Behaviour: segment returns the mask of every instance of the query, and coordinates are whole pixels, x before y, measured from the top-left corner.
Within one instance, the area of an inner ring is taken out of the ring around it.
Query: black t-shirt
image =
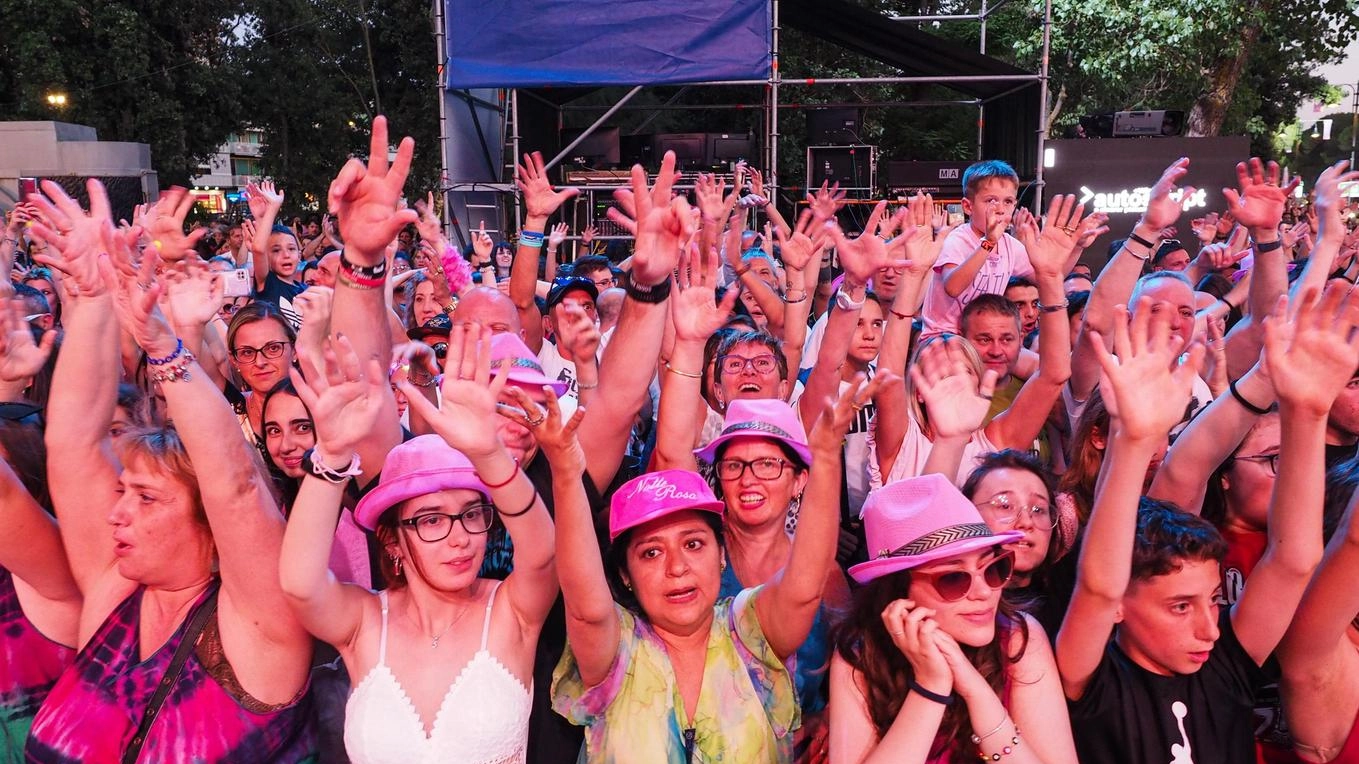
[[[1161,676],[1139,667],[1111,641],[1081,700],[1068,703],[1079,761],[1085,764],[1249,764],[1256,762],[1252,712],[1257,691],[1267,680],[1265,673],[1244,650],[1234,634],[1229,610],[1223,609],[1220,621],[1221,635],[1208,660],[1196,674]]]
[[[1346,445],[1339,445],[1325,444],[1325,465],[1328,471],[1337,465],[1346,461],[1352,459],[1356,456],[1357,444],[1353,443]]]
[[[266,277],[263,287],[255,290],[254,299],[269,302],[281,308],[291,320],[296,314],[291,304],[293,298],[305,290],[306,285],[300,282],[289,283],[282,280],[271,271]]]

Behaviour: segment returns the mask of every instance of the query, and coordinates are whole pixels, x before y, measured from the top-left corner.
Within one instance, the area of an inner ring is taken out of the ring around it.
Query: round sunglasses
[[[1006,550],[995,558],[978,573],[965,570],[955,570],[937,573],[933,573],[911,570],[911,577],[928,582],[943,601],[950,602],[961,600],[969,594],[978,575],[982,578],[987,587],[994,589],[1001,589],[1008,583],[1014,572],[1014,552]]]

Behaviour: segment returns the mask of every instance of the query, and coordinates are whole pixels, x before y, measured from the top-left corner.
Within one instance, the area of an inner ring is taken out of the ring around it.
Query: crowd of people
[[[838,188],[816,189],[793,221],[769,201],[759,172],[738,166],[734,185],[704,173],[681,195],[672,154],[652,179],[638,166],[608,215],[632,235],[631,251],[565,253],[560,209],[576,192],[555,188],[536,153],[516,168],[524,220],[512,246],[474,228],[466,250],[451,245],[429,196],[407,209],[403,198],[414,142],[391,143],[378,116],[367,161],[351,158],[331,183],[324,218],[283,224],[284,192],[266,181],[248,189],[250,216],[238,225],[186,225],[193,199],[175,188],[120,222],[94,179],[83,204],[52,183],[8,213],[0,254],[7,296],[0,308],[0,651],[0,762],[534,762],[1001,762],[1173,764],[1359,762],[1359,457],[1359,232],[1350,229],[1342,189],[1359,179],[1342,161],[1317,178],[1304,214],[1273,163],[1242,161],[1225,210],[1183,221],[1189,160],[1175,161],[1153,184],[1146,212],[1106,254],[1085,251],[1109,230],[1108,217],[1058,195],[1041,216],[1019,205],[1020,178],[1001,161],[975,163],[964,175],[966,221],[950,227],[930,196],[876,206],[857,231],[848,229]]]

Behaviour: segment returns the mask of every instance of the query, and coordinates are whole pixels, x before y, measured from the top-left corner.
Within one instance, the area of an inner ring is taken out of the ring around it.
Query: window
[[[240,176],[258,176],[262,174],[260,160],[254,157],[232,157],[232,174]]]

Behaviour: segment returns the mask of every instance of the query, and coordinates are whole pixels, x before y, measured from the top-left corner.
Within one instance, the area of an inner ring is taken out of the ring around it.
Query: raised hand
[[[44,220],[33,224],[30,230],[34,237],[48,245],[42,253],[34,256],[35,261],[61,272],[83,297],[105,294],[107,288],[98,266],[98,256],[104,249],[104,236],[113,229],[108,199],[102,184],[91,177],[86,184],[91,209],[88,214],[56,182],[42,181],[42,194],[31,198]]]
[[[184,231],[185,218],[195,203],[193,197],[183,187],[173,187],[161,195],[160,199],[145,211],[143,222],[145,235],[151,239],[151,245],[156,248],[161,259],[168,262],[173,262],[196,255],[194,248],[197,243],[207,232],[207,228],[199,228],[186,235]]]
[[[556,250],[565,240],[569,231],[569,226],[564,222],[559,222],[553,226],[548,235],[547,242],[549,248]]]
[[[953,689],[953,672],[939,646],[937,636],[940,632],[932,609],[917,606],[913,600],[899,599],[890,603],[881,614],[883,625],[893,642],[910,664],[914,680],[922,687],[931,692],[943,695],[949,695]]]
[[[422,240],[417,248],[424,253],[427,265],[425,269],[427,277],[433,285],[434,297],[440,304],[448,304],[452,298],[452,294],[444,268],[442,253],[436,250],[428,240]]]
[[[750,178],[751,190],[752,194],[763,199],[768,199],[765,193],[762,174],[758,169],[752,168],[748,168]]]
[[[805,271],[814,259],[818,259],[827,235],[827,230],[823,222],[815,220],[815,213],[811,210],[806,210],[801,214],[791,235],[785,236],[780,228],[774,228],[772,232],[774,239],[779,245],[785,268],[796,271]]]
[[[1020,239],[1025,246],[1035,274],[1060,278],[1065,274],[1072,251],[1077,248],[1078,233],[1084,212],[1084,205],[1077,204],[1074,195],[1055,195],[1051,201],[1048,212],[1043,221],[1041,231],[1036,237],[1032,237],[1032,228],[1026,227]]]
[[[960,338],[951,336],[923,345],[909,371],[914,389],[924,400],[930,427],[936,439],[968,437],[981,427],[990,409],[998,375],[995,370],[985,369],[980,378],[976,377],[962,348]]]
[[[472,240],[474,256],[478,267],[490,264],[495,245],[494,241],[487,233],[484,219],[477,230],[473,232]]]
[[[1275,232],[1282,217],[1288,196],[1301,180],[1297,177],[1286,187],[1279,187],[1280,168],[1276,162],[1270,161],[1267,166],[1254,156],[1247,162],[1237,163],[1237,174],[1240,190],[1224,188],[1223,193],[1229,205],[1228,210],[1241,225],[1253,229],[1253,233],[1266,232],[1271,233]]]
[[[1114,354],[1109,353],[1098,331],[1091,331],[1091,343],[1103,369],[1100,387],[1105,404],[1121,433],[1134,440],[1151,440],[1165,437],[1182,418],[1191,396],[1192,383],[1202,364],[1204,349],[1201,344],[1192,345],[1186,357],[1182,357],[1184,340],[1171,332],[1170,310],[1154,311],[1154,303],[1149,297],[1142,297],[1129,321],[1126,307],[1116,306],[1114,320]]]
[[[158,300],[164,288],[157,275],[162,263],[155,248],[148,248],[141,256],[140,262],[136,261],[135,238],[132,232],[117,232],[110,225],[104,238],[106,254],[99,259],[99,268],[109,290],[113,295],[114,310],[123,329],[129,332],[139,347],[151,358],[163,358],[175,353],[179,344],[178,339],[158,306]]]
[[[731,194],[727,194],[725,180],[708,173],[700,173],[695,180],[695,200],[705,223],[719,225],[726,220],[735,204],[739,188],[734,190]]]
[[[1191,221],[1191,228],[1196,237],[1200,242],[1202,246],[1206,246],[1215,242],[1217,234],[1217,226],[1219,217],[1216,212],[1209,212],[1204,217],[1196,218]]]
[[[588,251],[594,239],[598,234],[597,229],[592,225],[587,225],[580,233],[582,247]]]
[[[857,285],[866,285],[876,273],[887,267],[906,268],[909,264],[901,255],[905,242],[895,242],[892,247],[875,233],[886,212],[886,201],[876,204],[862,233],[854,239],[847,239],[837,225],[830,229],[841,263],[848,280]],[[897,216],[904,219],[905,213],[901,211]]]
[[[359,265],[370,266],[382,262],[386,248],[404,226],[419,221],[415,210],[397,208],[413,157],[414,142],[410,137],[403,138],[398,146],[395,162],[388,164],[388,129],[385,117],[378,115],[373,121],[368,165],[356,158],[350,158],[330,185],[328,193],[329,211],[339,218],[340,233],[345,243],[345,258]]]
[[[1349,164],[1347,160],[1341,160],[1321,173],[1314,187],[1315,201],[1313,207],[1319,239],[1339,240],[1346,235],[1346,226],[1342,218],[1345,207],[1345,200],[1340,191],[1341,184],[1359,180],[1359,171],[1348,170]]]
[[[596,359],[601,338],[598,325],[579,305],[564,304],[559,312],[560,319],[557,324],[557,334],[559,343],[568,349],[574,359]]]
[[[576,431],[583,420],[586,409],[579,405],[569,419],[563,420],[557,395],[551,386],[544,386],[545,404],[539,405],[521,388],[511,386],[506,389],[509,396],[518,404],[520,411],[506,410],[506,415],[533,431],[538,446],[547,457],[555,474],[577,475],[584,473],[586,465],[585,455],[576,435]]]
[[[299,358],[306,374],[290,368],[290,377],[301,399],[310,413],[315,428],[317,453],[324,464],[343,463],[376,428],[383,405],[387,379],[377,358],[370,359],[366,365],[360,361],[347,337],[338,334],[324,349],[320,366],[305,355]]]
[[[839,188],[839,184],[829,185],[824,180],[821,188],[816,191],[807,193],[807,201],[816,221],[822,223],[835,219],[838,210],[843,206],[847,193]]]
[[[940,254],[944,241],[956,226],[944,226],[941,216],[937,215],[932,195],[917,193],[908,200],[904,219],[905,227],[902,237],[904,245],[904,252],[909,261],[905,272],[919,279],[931,271]],[[935,226],[935,217],[940,217],[939,226]]]
[[[1178,189],[1177,184],[1188,174],[1189,158],[1180,158],[1168,166],[1151,189],[1148,206],[1137,226],[1145,228],[1159,230],[1175,223],[1183,213],[1183,198],[1194,195],[1195,189],[1191,186],[1185,186],[1180,194],[1174,194]]]
[[[457,324],[450,332],[440,404],[437,408],[416,389],[407,384],[401,386],[411,405],[451,447],[460,451],[475,463],[479,459],[493,454],[503,447],[497,432],[497,398],[506,385],[510,364],[502,364],[495,375],[491,376],[491,329],[475,324]]]
[[[1245,258],[1251,251],[1248,245],[1248,230],[1244,227],[1239,227],[1233,230],[1232,235],[1227,241],[1215,244],[1206,245],[1201,249],[1196,258],[1200,262],[1200,267],[1209,272],[1216,272],[1235,265]]]
[[[320,368],[323,364],[318,364],[316,359],[322,358],[330,331],[330,320],[332,309],[334,289],[317,285],[308,288],[293,298],[292,304],[294,309],[301,317],[301,326],[297,333],[295,345],[299,358],[309,356],[313,364]]]
[[[163,295],[164,307],[177,327],[204,326],[217,316],[223,301],[223,284],[220,274],[213,272],[200,258],[184,259],[165,269],[164,278],[166,286]]]
[[[717,255],[712,251],[702,254],[690,251],[681,256],[679,275],[671,301],[671,316],[676,339],[698,342],[704,342],[725,323],[739,295],[739,289],[728,289],[720,304],[716,302],[715,291],[719,266]]]
[[[416,227],[422,241],[427,241],[433,243],[441,242],[443,238],[443,230],[441,222],[435,213],[434,197],[433,192],[429,192],[424,200],[417,200],[414,205],[419,217],[416,223]]]
[[[678,176],[675,170],[676,159],[673,152],[667,151],[653,187],[647,188],[645,171],[638,165],[632,168],[632,190],[630,196],[635,214],[636,234],[632,270],[633,282],[642,286],[654,286],[669,278],[677,263],[680,253],[680,244],[689,233],[692,220],[689,204],[683,196],[672,197],[672,188]]]
[[[830,451],[842,448],[845,436],[863,408],[871,402],[879,389],[886,385],[899,384],[901,379],[890,371],[882,370],[867,382],[864,374],[858,373],[837,396],[828,396],[824,413],[817,417],[808,438],[809,445],[816,451]]]
[[[14,299],[0,304],[0,382],[18,382],[28,380],[40,371],[50,355],[58,333],[53,329],[45,330],[40,341],[35,343],[29,323],[24,320],[25,310],[23,299]]]
[[[1359,367],[1359,338],[1355,330],[1359,323],[1359,300],[1353,296],[1348,284],[1337,285],[1333,281],[1320,296],[1314,288],[1296,297],[1290,306],[1282,297],[1272,314],[1264,320],[1264,363],[1273,382],[1281,405],[1324,417],[1340,393],[1354,376],[1355,369]]]
[[[548,218],[566,201],[578,195],[578,189],[565,189],[559,192],[555,190],[547,177],[541,153],[535,152],[525,155],[522,163],[516,167],[516,183],[523,197],[525,205],[526,218]]]
[[[1083,218],[1077,228],[1075,248],[1069,262],[1073,266],[1080,256],[1096,239],[1109,231],[1108,221],[1109,217],[1107,213],[1095,212]]]
[[[1307,221],[1301,221],[1289,226],[1285,226],[1280,229],[1280,237],[1284,247],[1291,251],[1301,242],[1305,242],[1308,238],[1310,233],[1310,229]]]

